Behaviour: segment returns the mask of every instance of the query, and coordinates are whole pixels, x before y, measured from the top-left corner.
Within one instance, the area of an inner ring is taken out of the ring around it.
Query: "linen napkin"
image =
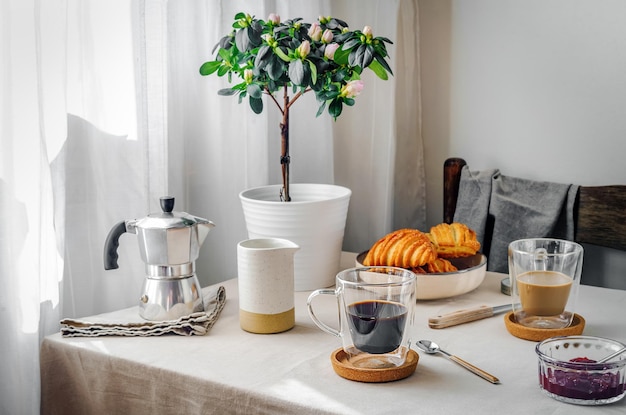
[[[224,286],[220,286],[215,289],[209,290],[204,293],[204,302],[206,311],[193,313],[175,320],[163,321],[145,321],[138,315],[138,307],[127,309],[125,313],[111,313],[93,317],[91,321],[70,319],[60,320],[62,337],[124,336],[128,337],[135,336],[145,337],[150,336],[158,336],[166,334],[173,334],[186,336],[197,335],[205,335],[217,320],[226,302],[226,295]]]
[[[478,240],[488,252],[483,251],[488,257],[487,270],[508,273],[508,244],[516,239],[546,237],[574,240],[574,208],[579,186],[575,185],[530,180],[502,175],[499,170],[489,170],[473,172],[465,165],[462,170],[454,221],[464,223],[476,231]],[[485,246],[485,241],[491,239],[490,246]]]

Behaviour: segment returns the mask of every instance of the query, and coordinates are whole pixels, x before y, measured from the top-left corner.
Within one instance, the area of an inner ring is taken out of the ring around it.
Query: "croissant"
[[[453,258],[469,256],[476,254],[480,248],[480,244],[476,237],[476,233],[464,224],[455,222],[451,224],[442,223],[432,227],[427,235],[435,247],[437,256],[443,258]]]
[[[428,273],[436,273],[453,272],[459,270],[451,262],[442,258],[438,258],[434,261],[426,264]]]
[[[437,256],[434,246],[427,235],[416,229],[401,229],[388,234],[379,240],[372,246],[362,264],[368,266],[393,266],[407,268],[417,268],[435,260]]]

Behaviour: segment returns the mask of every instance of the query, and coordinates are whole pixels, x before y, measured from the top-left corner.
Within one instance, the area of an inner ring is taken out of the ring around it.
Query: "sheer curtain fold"
[[[120,269],[105,272],[102,265],[103,245],[110,228],[119,221],[141,217],[159,210],[158,197],[169,193],[176,197],[176,209],[211,219],[217,224],[206,241],[196,268],[202,285],[218,282],[236,275],[236,243],[247,237],[238,193],[249,187],[279,182],[279,115],[269,100],[262,115],[254,115],[246,103],[217,95],[217,90],[229,86],[225,79],[199,76],[198,70],[203,61],[212,60],[211,51],[218,39],[230,30],[234,15],[241,10],[265,19],[271,11],[285,18],[301,17],[310,22],[322,14],[344,18],[354,28],[372,25],[375,34],[392,38],[391,65],[396,75],[385,82],[365,71],[366,89],[336,123],[326,114],[316,118],[318,103],[308,94],[293,107],[291,119],[292,182],[319,182],[340,184],[353,189],[344,249],[365,250],[374,240],[395,227],[419,225],[423,219],[423,185],[417,42],[417,0],[315,0],[268,0],[260,2],[199,0],[182,2],[162,0],[8,0],[0,3],[0,140],[0,273],[0,329],[2,333],[0,363],[0,413],[39,413],[38,352],[40,339],[56,330],[61,317],[79,317],[135,305],[145,276],[134,235],[123,235],[118,249]]]
[[[43,48],[58,46],[59,37],[64,33],[63,22],[45,20],[46,16],[59,17],[51,3],[43,4],[37,2],[13,0],[0,3],[0,137],[0,271],[0,330],[3,334],[0,339],[0,409],[1,413],[37,413],[39,409],[38,364],[39,341],[44,334],[50,333],[58,327],[59,285],[62,260],[56,248],[57,239],[53,225],[53,201],[51,177],[47,165],[54,143],[63,132],[63,124],[54,122],[53,114],[62,113],[64,102],[62,96],[44,96],[46,86],[58,89],[58,85],[63,85],[63,75],[59,72],[52,55],[41,52]]]
[[[422,137],[421,88],[419,41],[419,12],[416,1],[401,1],[398,9],[397,28],[396,68],[395,115],[394,124],[396,135],[396,147],[402,150],[396,152],[394,162],[394,201],[393,228],[410,227],[420,229],[425,229],[426,223],[426,186],[423,141]]]

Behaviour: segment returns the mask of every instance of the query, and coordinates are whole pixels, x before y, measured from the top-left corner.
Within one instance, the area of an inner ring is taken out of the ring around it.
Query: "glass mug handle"
[[[326,332],[335,336],[340,337],[340,332],[337,330],[320,321],[314,313],[312,305],[312,302],[315,297],[323,294],[336,296],[335,290],[327,289],[319,289],[312,292],[309,296],[307,300],[307,305],[309,314],[314,323],[321,329]]]

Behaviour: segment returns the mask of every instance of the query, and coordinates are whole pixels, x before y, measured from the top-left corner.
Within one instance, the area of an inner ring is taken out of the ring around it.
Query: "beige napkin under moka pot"
[[[211,228],[215,226],[211,221],[182,212],[174,212],[174,197],[161,197],[160,201],[162,212],[150,214],[145,218],[121,221],[111,229],[105,243],[104,252],[104,265],[106,270],[117,269],[119,238],[125,232],[137,234],[141,257],[145,265],[146,277],[139,303],[139,315],[145,319],[154,321],[173,320],[200,311],[205,311],[200,285],[195,272],[195,262],[199,255],[200,248]]]

